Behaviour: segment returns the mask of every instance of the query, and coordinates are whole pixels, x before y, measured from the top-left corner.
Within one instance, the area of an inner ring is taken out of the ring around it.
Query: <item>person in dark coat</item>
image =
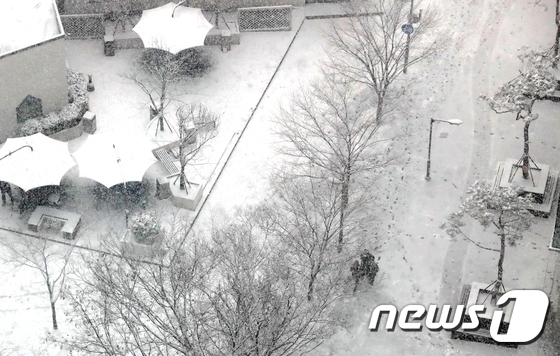
[[[367,277],[368,281],[371,285],[373,284],[377,273],[379,271],[379,267],[376,261],[374,256],[366,249],[360,256],[361,262],[361,267],[363,275]]]
[[[355,293],[360,280],[363,276],[363,273],[361,269],[359,261],[355,260],[351,266],[351,269],[350,267],[352,278],[354,279],[355,285],[354,283],[353,293]]]
[[[11,187],[9,183],[2,181],[0,181],[0,189],[2,197],[2,205],[5,205],[6,203],[6,193],[10,198],[11,203],[13,206],[14,202],[14,199],[12,193]]]

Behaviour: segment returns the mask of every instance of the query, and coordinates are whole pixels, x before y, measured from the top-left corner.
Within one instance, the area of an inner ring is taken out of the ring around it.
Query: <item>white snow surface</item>
[[[61,33],[58,24],[56,12],[53,0],[22,0],[12,1],[2,0],[0,3],[0,55],[28,47],[52,38]]]

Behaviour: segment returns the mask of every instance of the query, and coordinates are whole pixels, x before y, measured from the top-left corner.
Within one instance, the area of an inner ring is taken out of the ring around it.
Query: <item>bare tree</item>
[[[204,105],[200,103],[192,103],[181,106],[177,111],[177,133],[179,140],[179,154],[180,170],[179,177],[181,190],[186,190],[186,185],[188,181],[185,174],[185,169],[188,163],[200,153],[209,141],[217,136],[218,128],[219,116],[211,111]]]
[[[51,311],[53,329],[58,330],[56,303],[65,285],[67,273],[67,269],[73,249],[74,245],[70,244],[61,244],[49,239],[45,236],[40,235],[36,237],[21,237],[17,239],[3,240],[0,243],[9,250],[9,254],[3,258],[8,262],[21,266],[28,267],[37,271],[41,274],[48,292]]]
[[[77,274],[69,296],[73,309],[73,317],[77,332],[74,337],[58,340],[72,349],[91,355],[211,355],[212,335],[210,330],[203,327],[213,321],[214,316],[209,315],[202,291],[210,276],[213,259],[208,249],[202,241],[185,237],[182,229],[165,235],[164,244],[169,254],[156,256],[151,262],[140,261],[129,256],[117,246],[106,246],[112,253],[102,256],[85,255],[85,268]]]
[[[159,130],[163,131],[165,119],[164,111],[173,98],[172,90],[175,85],[189,77],[194,77],[199,76],[206,72],[213,65],[206,53],[199,49],[195,48],[184,50],[175,55],[169,52],[159,49],[151,48],[143,50],[141,54],[135,61],[135,68],[129,73],[121,74],[121,76],[135,83],[148,97],[150,101],[150,107],[154,117],[158,115]],[[165,48],[165,44],[161,44],[158,48]]]
[[[285,250],[277,248],[277,243],[271,234],[271,224],[266,222],[267,214],[261,215],[262,211],[257,210],[251,214],[240,215],[237,222],[213,233],[214,254],[218,259],[219,276],[215,285],[208,293],[212,309],[216,316],[218,324],[216,328],[221,335],[220,354],[229,355],[284,356],[308,352],[316,347],[333,334],[338,321],[337,311],[335,304],[341,293],[338,283],[324,284],[315,288],[313,300],[308,300],[307,295],[306,281],[290,267],[290,261],[284,258]]]
[[[530,229],[533,221],[533,217],[529,210],[532,206],[530,197],[520,195],[521,191],[515,188],[502,188],[494,189],[490,183],[476,181],[467,191],[468,197],[462,202],[458,211],[448,217],[447,232],[453,236],[460,234],[479,247],[491,251],[499,252],[497,279],[493,283],[493,296],[496,297],[501,291],[505,291],[503,284],[503,266],[506,243],[515,246],[516,242],[521,239],[524,232]],[[476,242],[464,234],[461,229],[465,215],[469,216],[486,228],[492,226],[496,229],[495,234],[500,238],[500,249],[491,248]]]
[[[346,236],[344,253],[338,253],[339,224],[341,192],[339,188],[332,182],[305,177],[295,177],[278,177],[274,183],[275,193],[270,201],[264,204],[263,208],[267,211],[267,223],[273,223],[272,228],[284,252],[284,259],[288,261],[291,269],[307,281],[307,300],[312,300],[316,284],[345,284],[350,260],[357,255],[357,239],[349,239],[348,226],[354,226],[348,221],[350,214],[346,213]]]
[[[313,302],[307,301],[305,286],[299,276],[291,271],[281,257],[282,251],[276,250],[277,242],[269,239],[263,217],[245,213],[246,219],[213,231],[208,243],[195,236],[187,237],[185,227],[167,233],[165,241],[169,254],[157,256],[149,263],[135,260],[115,249],[109,254],[96,258],[88,257],[79,278],[69,293],[74,309],[73,314],[77,330],[76,336],[61,341],[73,349],[95,355],[271,355],[289,355],[310,350],[332,334],[337,320],[335,302],[340,295],[340,290],[325,286],[317,289]]]
[[[384,109],[390,89],[406,68],[414,65],[428,58],[446,45],[443,37],[438,35],[428,36],[438,23],[435,10],[426,6],[423,10],[420,21],[414,26],[414,32],[409,35],[403,34],[402,25],[411,22],[408,18],[422,2],[416,1],[416,6],[412,9],[408,2],[400,0],[377,0],[373,1],[350,2],[346,10],[351,16],[345,21],[333,21],[327,38],[332,48],[329,48],[327,65],[341,75],[353,81],[364,84],[374,92],[376,101],[376,120],[381,121],[384,113]],[[404,62],[407,55],[407,63]]]
[[[481,98],[487,101],[492,110],[499,114],[508,113],[515,113],[515,119],[524,121],[524,146],[522,158],[522,172],[525,179],[529,178],[530,163],[529,146],[529,129],[531,122],[538,118],[538,114],[533,113],[533,106],[536,101],[544,99],[556,90],[557,80],[550,70],[555,57],[548,51],[541,52],[527,51],[519,56],[522,62],[527,61],[526,69],[520,71],[520,75],[504,85],[500,87],[493,97],[487,97],[482,94]]]
[[[340,184],[341,190],[339,228],[339,251],[343,245],[345,216],[349,201],[351,184],[354,176],[359,173],[374,170],[387,165],[393,159],[382,155],[381,148],[385,148],[393,137],[382,136],[383,120],[377,120],[375,111],[371,109],[367,96],[355,83],[340,81],[334,76],[326,75],[322,81],[314,82],[309,91],[302,89],[293,96],[289,108],[282,108],[277,123],[279,127],[277,133],[288,145],[281,146],[281,152],[294,160],[297,165],[306,169],[296,173],[300,175],[309,175],[308,166],[318,168],[323,178],[333,179]]]

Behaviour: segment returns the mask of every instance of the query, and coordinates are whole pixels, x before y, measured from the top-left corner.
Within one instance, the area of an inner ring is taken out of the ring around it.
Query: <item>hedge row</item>
[[[89,101],[87,93],[87,79],[83,74],[76,70],[68,68],[67,71],[68,95],[68,104],[63,106],[59,113],[49,112],[46,116],[27,120],[20,128],[20,135],[27,136],[40,132],[46,135],[50,135],[63,130],[73,127],[79,123],[84,113],[89,110]]]

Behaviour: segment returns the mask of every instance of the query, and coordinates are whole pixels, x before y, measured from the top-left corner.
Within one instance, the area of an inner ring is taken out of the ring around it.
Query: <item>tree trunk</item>
[[[495,290],[493,294],[493,298],[496,298],[502,287],[503,283],[503,264],[505,256],[506,238],[504,234],[501,234],[500,237],[501,246],[500,247],[500,255],[498,263],[498,273],[496,282],[495,286]]]
[[[351,175],[348,166],[345,171],[342,183],[341,199],[340,214],[339,227],[338,250],[339,253],[342,252],[342,249],[344,237],[344,223],[346,218],[345,213],[348,205],[349,199],[349,187]]]
[[[308,290],[307,297],[308,301],[311,301],[313,297],[314,287],[317,277],[321,268],[322,263],[321,262],[321,258],[320,258],[316,267],[315,267],[314,263],[312,264],[311,271],[310,280],[308,286]]]
[[[51,301],[50,303],[51,305],[51,311],[52,317],[53,329],[56,330],[58,329],[58,327],[56,313],[55,303]]]
[[[162,82],[160,104],[159,112],[160,114],[159,121],[160,131],[164,131],[164,117],[163,115],[164,103],[166,95],[166,82],[164,79]]]
[[[180,190],[184,190],[186,189],[185,176],[184,169],[185,171],[185,165],[184,167],[181,163],[181,170],[179,179],[180,185]]]
[[[557,28],[554,45],[554,55],[555,57],[558,56],[559,52],[560,40],[560,25],[558,25]],[[553,68],[557,68],[557,60],[554,60],[552,64]]]
[[[555,39],[554,50],[554,56],[557,57],[559,53],[560,41],[560,25],[559,27],[558,25]],[[552,68],[556,68],[558,67],[557,60],[556,58],[552,63]]]
[[[316,279],[316,274],[312,272],[311,277],[308,286],[308,290],[307,297],[308,301],[311,301],[313,297],[314,285],[314,283]]]
[[[376,122],[379,124],[381,121],[383,112],[384,98],[385,92],[383,91],[382,93],[378,94],[378,100],[376,112]]]
[[[530,163],[529,148],[529,130],[530,122],[528,119],[525,123],[524,128],[524,144],[523,159],[522,166],[523,178],[528,180],[529,176]]]

